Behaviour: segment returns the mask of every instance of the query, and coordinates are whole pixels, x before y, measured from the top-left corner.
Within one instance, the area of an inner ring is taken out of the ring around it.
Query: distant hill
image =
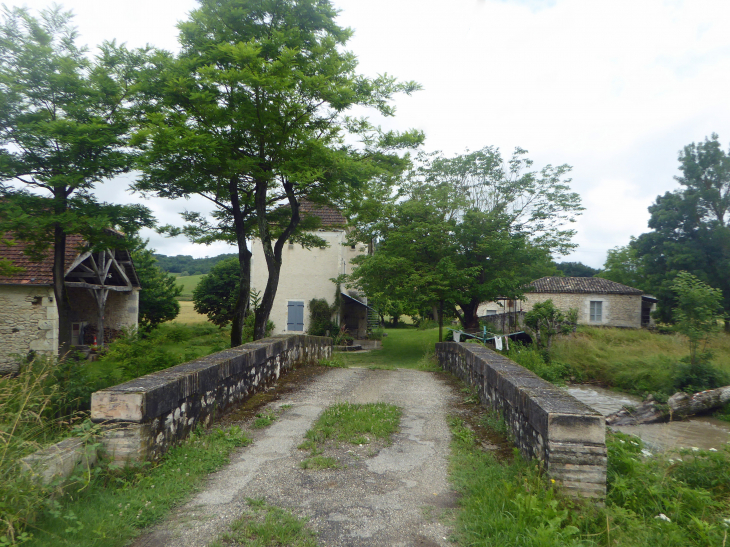
[[[196,275],[207,274],[214,265],[219,262],[228,258],[237,257],[237,254],[222,254],[214,257],[202,258],[194,258],[189,255],[184,255],[170,256],[159,254],[155,254],[159,267],[167,272],[185,275]]]

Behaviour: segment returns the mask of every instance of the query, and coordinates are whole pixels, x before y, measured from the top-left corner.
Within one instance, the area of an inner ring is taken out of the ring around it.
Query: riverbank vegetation
[[[636,437],[620,434],[609,434],[607,438],[608,456],[607,494],[605,508],[587,501],[576,501],[565,496],[535,461],[526,461],[519,457],[500,458],[493,452],[483,450],[472,430],[459,417],[451,421],[452,433],[451,480],[461,495],[455,525],[455,540],[460,545],[519,545],[527,547],[605,546],[640,547],[651,545],[674,547],[725,545],[727,540],[730,484],[730,450],[702,451],[691,449],[660,455],[651,454]],[[493,416],[483,415],[481,424],[495,435],[500,435]]]

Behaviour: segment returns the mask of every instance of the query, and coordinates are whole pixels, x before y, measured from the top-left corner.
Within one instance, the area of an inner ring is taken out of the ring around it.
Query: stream
[[[711,448],[720,449],[730,441],[730,423],[709,417],[696,417],[686,420],[666,423],[650,424],[645,424],[634,426],[612,426],[612,429],[640,437],[649,448],[655,450],[663,450],[694,447],[706,450]],[[641,398],[634,396],[591,385],[571,385],[564,388],[574,397],[606,416],[620,410],[623,405],[638,406],[641,402]]]

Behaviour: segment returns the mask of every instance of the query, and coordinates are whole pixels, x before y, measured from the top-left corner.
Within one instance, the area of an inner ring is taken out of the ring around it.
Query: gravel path
[[[446,416],[458,399],[452,388],[434,374],[410,370],[373,370],[353,368],[330,370],[302,388],[268,405],[272,408],[291,405],[272,426],[254,433],[254,443],[236,452],[230,464],[210,477],[203,490],[173,514],[169,520],[138,540],[136,547],[168,546],[179,547],[205,546],[228,529],[229,524],[246,510],[246,498],[265,498],[269,504],[288,509],[297,515],[308,517],[310,526],[317,531],[321,546],[413,546],[430,547],[452,545],[447,540],[451,530],[436,517],[454,506],[456,499],[447,480],[447,460],[450,438]],[[335,402],[355,403],[386,402],[395,404],[403,409],[400,432],[394,436],[393,444],[372,455],[375,445],[340,449],[348,460],[345,468],[324,470],[302,470],[299,464],[309,454],[297,449],[305,433],[323,410]]]

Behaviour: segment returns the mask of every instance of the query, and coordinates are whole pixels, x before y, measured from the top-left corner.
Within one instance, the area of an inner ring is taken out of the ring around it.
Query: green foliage
[[[544,352],[532,346],[523,346],[516,342],[510,342],[510,349],[507,353],[508,357],[522,366],[530,370],[542,378],[556,385],[561,385],[566,383],[566,381],[574,381],[580,377],[579,373],[571,366],[557,359],[551,358],[546,361]]]
[[[425,330],[421,331],[409,326],[408,328],[384,329],[385,336],[382,341],[382,349],[370,351],[366,353],[357,353],[347,352],[341,354],[341,358],[348,366],[365,366],[373,368],[411,368],[421,370],[431,370],[435,369],[432,358],[435,345],[438,340],[438,329]]]
[[[154,257],[157,261],[158,266],[165,271],[172,273],[178,273],[184,275],[200,275],[209,273],[212,267],[222,260],[233,258],[237,258],[237,254],[221,254],[214,257],[206,258],[194,258],[189,255],[183,255],[169,256],[161,254],[154,254]]]
[[[340,468],[340,465],[335,458],[327,456],[317,455],[305,459],[300,464],[301,469],[312,469],[316,470],[327,469],[336,469]]]
[[[316,336],[325,336],[328,331],[330,336],[334,335],[341,329],[332,319],[332,315],[336,310],[327,303],[326,299],[321,299],[312,299],[308,304],[310,315],[308,334]]]
[[[238,297],[238,287],[240,279],[240,266],[237,258],[230,258],[220,262],[211,268],[210,273],[202,277],[193,292],[194,309],[199,313],[207,315],[211,322],[220,327],[225,326],[233,320],[236,302]]]
[[[526,313],[524,321],[525,327],[531,331],[535,339],[535,342],[538,348],[546,350],[549,354],[552,344],[553,338],[559,334],[567,334],[576,328],[577,322],[578,310],[573,308],[569,309],[567,313],[564,313],[555,306],[550,298],[544,302],[536,303],[530,311]]]
[[[520,296],[522,286],[534,278],[554,271],[550,254],[567,252],[573,245],[570,241],[575,231],[565,228],[581,211],[579,196],[569,189],[568,166],[546,167],[539,172],[531,171],[532,162],[525,157],[525,150],[517,149],[509,162],[504,162],[498,149],[488,147],[475,152],[448,158],[438,155],[422,155],[420,165],[412,171],[396,199],[405,198],[388,204],[377,219],[372,219],[352,236],[363,240],[380,239],[373,255],[359,257],[349,282],[361,288],[377,302],[398,301],[406,310],[420,310],[443,304],[445,310],[459,317],[466,329],[478,327],[477,309],[480,303],[502,296]]]
[[[722,306],[727,315],[730,310],[730,276],[726,275],[730,268],[730,219],[727,214],[730,197],[730,155],[721,149],[717,134],[702,142],[689,144],[679,153],[680,175],[676,178],[684,188],[661,195],[649,209],[651,216],[649,223],[650,232],[643,234],[631,243],[642,263],[646,281],[645,288],[651,291],[658,299],[657,317],[668,324],[673,321],[672,309],[676,307],[676,294],[672,288],[675,278],[680,271],[690,272],[705,283],[717,288],[722,292]]]
[[[562,262],[556,264],[557,270],[567,277],[593,277],[601,271],[590,267],[580,262]]]
[[[672,288],[677,296],[677,307],[672,311],[676,330],[687,336],[689,343],[691,365],[697,364],[699,346],[719,330],[718,322],[726,316],[722,311],[722,292],[707,285],[688,272],[680,272],[675,279]]]
[[[252,427],[255,429],[262,429],[270,425],[275,422],[278,417],[277,415],[270,411],[265,412],[256,414]]]
[[[176,284],[175,277],[162,270],[156,262],[154,251],[145,248],[147,241],[132,253],[135,269],[140,280],[141,290],[139,296],[139,325],[144,330],[149,330],[166,321],[172,320],[179,314],[180,308],[177,298],[182,292],[182,288]]]
[[[608,250],[607,257],[602,271],[595,275],[598,277],[606,279],[632,287],[644,290],[647,286],[643,261],[639,256],[636,246],[636,239],[632,236],[630,244],[622,247],[620,246]]]
[[[241,517],[232,523],[231,532],[224,535],[210,547],[222,547],[226,545],[231,545],[249,547],[275,547],[279,546],[300,547],[317,547],[316,534],[307,527],[307,521],[297,517],[290,512],[277,507],[266,504],[263,499],[259,500],[248,499],[249,510]]]
[[[172,508],[178,505],[197,489],[204,478],[227,463],[229,456],[236,448],[248,445],[251,441],[239,427],[233,427],[226,429],[216,428],[208,432],[195,433],[180,446],[172,448],[158,463],[120,468],[98,467],[87,486],[67,489],[66,494],[49,500],[46,508],[38,514],[31,530],[33,539],[26,544],[30,546],[89,547],[102,544],[111,547],[121,547],[129,544],[132,538],[139,534],[139,530],[162,520]]]

